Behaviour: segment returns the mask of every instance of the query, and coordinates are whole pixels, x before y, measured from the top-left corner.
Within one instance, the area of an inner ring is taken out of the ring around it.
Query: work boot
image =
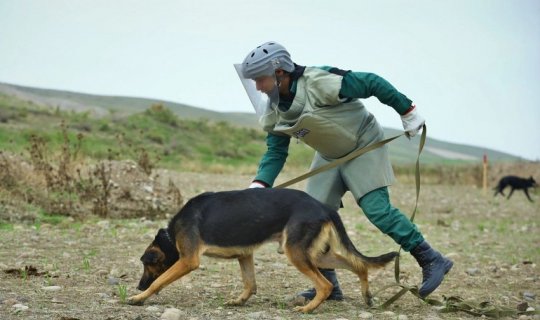
[[[430,246],[425,240],[410,251],[410,252],[417,261],[422,269],[423,279],[422,284],[419,290],[419,294],[423,299],[431,293],[440,285],[443,280],[444,276],[453,266],[453,262],[449,259],[444,257],[437,251],[430,247]]]
[[[337,275],[334,269],[318,269],[324,277],[332,283],[333,289],[331,293],[327,298],[327,300],[334,300],[339,301],[343,300],[343,295],[338,282]],[[299,293],[298,296],[301,296],[308,300],[313,300],[316,294],[315,288],[312,288],[305,291]]]

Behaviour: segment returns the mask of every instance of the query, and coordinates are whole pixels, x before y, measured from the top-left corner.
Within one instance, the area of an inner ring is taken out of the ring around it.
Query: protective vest
[[[374,117],[358,99],[339,99],[339,93],[343,77],[315,67],[306,67],[302,76],[298,78],[295,96],[289,110],[277,110],[261,119],[264,129],[275,134],[284,134],[296,138],[310,146],[318,152],[312,164],[312,168],[318,167],[326,162],[342,157],[355,150],[384,139],[384,132]],[[338,169],[342,171],[340,175],[347,181],[348,189],[352,191],[357,199],[372,190],[392,184],[394,180],[393,171],[388,157],[386,145],[352,160]],[[311,194],[317,194],[317,190],[307,190]],[[318,180],[316,175],[309,180]],[[315,185],[308,182],[308,189],[310,185]]]
[[[342,76],[331,73],[315,67],[306,67],[303,76],[298,79],[295,98],[287,111],[277,110],[263,119],[263,125],[266,131],[285,134],[298,139],[315,149],[326,158],[333,159],[342,157],[356,149],[365,146],[375,138],[378,133],[376,120],[358,99],[339,99],[339,91],[341,87]]]

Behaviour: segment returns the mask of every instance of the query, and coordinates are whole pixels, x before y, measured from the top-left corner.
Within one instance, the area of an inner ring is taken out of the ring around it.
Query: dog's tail
[[[399,253],[394,251],[383,254],[378,256],[372,257],[366,256],[359,251],[354,245],[348,235],[342,221],[337,212],[333,212],[330,216],[333,224],[337,233],[339,241],[344,248],[347,253],[352,255],[360,259],[362,263],[366,264],[368,268],[377,268],[382,267],[394,260],[395,257],[399,255]]]

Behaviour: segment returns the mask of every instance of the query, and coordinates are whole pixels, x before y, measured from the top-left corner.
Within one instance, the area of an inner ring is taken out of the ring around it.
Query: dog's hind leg
[[[511,188],[511,190],[508,196],[507,197],[508,200],[512,195],[515,189],[513,188]]]
[[[285,244],[284,251],[288,258],[295,267],[309,278],[313,282],[316,293],[315,297],[305,306],[299,306],[294,308],[295,311],[299,311],[305,313],[309,313],[318,307],[332,292],[333,286],[320,272],[305,251],[300,248],[292,249]]]
[[[358,258],[351,255],[346,255],[346,256],[330,251],[325,255],[320,257],[317,262],[319,267],[329,268],[334,269],[346,269],[351,271],[359,277],[362,295],[366,304],[371,307],[373,304],[373,297],[369,290],[368,273],[368,269],[366,265],[363,261]]]
[[[199,267],[200,261],[200,257],[196,255],[192,257],[183,257],[175,263],[155,280],[146,290],[139,294],[131,297],[128,300],[128,304],[135,305],[139,305],[143,304],[146,299],[152,295],[158,292],[165,287],[171,283]]]
[[[362,295],[366,304],[370,307],[374,306],[373,305],[373,297],[369,289],[368,272],[367,268],[362,267],[358,269],[357,269],[356,273],[359,277]]]
[[[250,295],[256,294],[257,289],[255,277],[254,263],[253,258],[253,254],[246,256],[237,259],[240,265],[241,271],[242,280],[244,285],[244,289],[242,293],[235,299],[231,300],[226,303],[228,305],[242,305],[252,296]]]

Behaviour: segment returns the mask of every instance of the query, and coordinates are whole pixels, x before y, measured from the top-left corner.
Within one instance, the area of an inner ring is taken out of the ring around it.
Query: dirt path
[[[167,219],[154,221],[145,219],[102,220],[94,219],[83,222],[67,220],[55,225],[43,224],[39,225],[17,224],[12,228],[0,229],[0,319],[157,319],[170,307],[179,309],[182,319],[361,319],[372,317],[376,319],[468,319],[474,317],[464,313],[443,313],[408,294],[386,310],[368,309],[361,299],[357,280],[350,272],[338,271],[346,299],[342,302],[325,302],[314,314],[304,315],[293,312],[289,303],[295,292],[310,287],[310,283],[289,264],[284,256],[277,254],[275,243],[264,246],[256,257],[258,293],[242,307],[226,307],[223,303],[239,293],[242,287],[237,261],[203,258],[201,268],[149,299],[144,306],[129,306],[121,303],[122,288],[127,289],[127,296],[133,295],[142,271],[139,257],[153,238],[158,228],[166,225]],[[538,193],[532,195],[537,201],[531,204],[519,191],[509,200],[497,198],[471,187],[423,186],[419,211],[416,221],[430,243],[453,259],[456,265],[433,298],[440,299],[444,296],[458,296],[477,302],[488,301],[496,305],[515,309],[521,302],[540,311],[538,300],[540,277],[537,264],[540,256],[540,232],[539,228],[540,200]],[[397,249],[396,245],[372,226],[355,205],[353,200],[348,194],[341,214],[352,240],[365,255],[375,255]],[[249,183],[250,177],[241,176],[162,172],[161,177],[171,177],[187,198],[203,191],[243,188]],[[394,205],[408,211],[414,207],[414,186],[398,184],[391,189]],[[421,273],[412,257],[405,252],[401,259],[401,281],[410,284],[419,284]],[[393,282],[393,268],[389,267],[370,276],[373,292]],[[396,290],[381,292],[377,298],[379,303],[387,300]],[[26,266],[36,267],[21,273],[11,269],[22,270]]]

